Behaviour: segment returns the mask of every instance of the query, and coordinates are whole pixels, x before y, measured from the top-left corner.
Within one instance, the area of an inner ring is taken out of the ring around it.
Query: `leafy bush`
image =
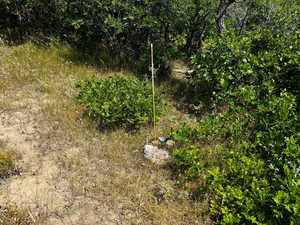
[[[211,196],[210,210],[212,218],[220,224],[297,224],[300,218],[300,195],[299,191],[300,181],[299,171],[300,165],[300,147],[299,138],[300,122],[295,109],[295,97],[284,92],[278,97],[274,95],[269,99],[258,105],[257,109],[247,116],[243,108],[233,107],[235,111],[228,109],[221,113],[206,117],[194,128],[184,127],[172,136],[181,143],[181,147],[172,151],[176,163],[185,178],[190,181],[204,176],[207,188],[199,187],[199,190],[210,190]],[[215,140],[221,141],[223,147],[219,148],[215,151],[208,151],[201,147],[208,140],[212,145]],[[190,134],[190,142],[185,141]]]
[[[190,145],[182,148],[178,148],[173,150],[172,154],[175,159],[176,165],[179,170],[180,170],[184,177],[184,179],[186,179],[190,181],[194,180],[205,174],[205,170],[209,168],[214,164],[218,163],[214,157],[218,155],[214,152],[217,151],[222,151],[222,147],[220,146],[214,150],[211,149],[213,148],[205,147],[200,147],[196,145]]]
[[[221,102],[231,101],[240,94],[246,95],[243,100],[249,101],[262,98],[272,90],[274,94],[280,94],[281,90],[285,89],[298,97],[298,103],[300,100],[300,79],[298,75],[300,72],[300,42],[299,44],[300,31],[289,35],[274,32],[264,29],[257,29],[256,31],[250,32],[242,36],[229,35],[224,37],[219,37],[208,40],[204,43],[204,47],[201,53],[197,54],[192,57],[192,62],[197,69],[197,73],[191,77],[190,82],[195,89],[195,103],[198,104],[202,101],[203,95],[209,98],[211,103],[216,101]]]
[[[117,77],[110,77],[102,80],[90,79],[77,82],[76,86],[81,89],[77,98],[77,102],[86,108],[89,116],[99,121],[101,127],[109,127],[122,126],[128,128],[137,128],[144,124],[153,120],[152,89],[146,82],[142,82],[134,77],[127,78]],[[162,100],[162,96],[157,96],[155,102],[158,115],[162,112],[163,107]]]
[[[173,152],[176,162],[184,176],[189,180],[203,177],[207,187],[199,187],[199,190],[208,190],[211,195],[210,208],[211,217],[219,224],[259,224],[292,225],[299,224],[300,218],[300,130],[299,105],[299,85],[298,81],[299,67],[299,43],[292,35],[288,42],[279,34],[275,34],[270,31],[263,33],[257,33],[249,34],[239,40],[234,36],[229,40],[219,38],[207,43],[205,52],[194,57],[194,61],[199,66],[198,73],[190,79],[195,88],[204,81],[206,83],[213,111],[211,115],[206,116],[193,128],[182,127],[178,132],[173,132],[173,136],[181,143],[180,147]],[[221,143],[222,147],[219,151],[203,152],[203,144],[212,146],[216,142]],[[210,162],[215,159],[220,162]],[[216,107],[221,104],[222,108]]]
[[[222,171],[215,169],[210,170],[210,186],[215,195],[211,204],[211,214],[223,224],[298,224],[300,212],[299,201],[300,193],[294,190],[299,189],[300,181],[299,176],[295,173],[300,164],[300,144],[297,137],[299,129],[299,118],[297,118],[295,111],[295,98],[283,92],[280,97],[273,96],[262,105],[259,106],[255,116],[256,121],[249,126],[247,130],[251,131],[255,128],[255,134],[249,131],[249,136],[245,138],[239,138],[229,139],[234,143],[229,148],[230,150],[224,163],[226,170]]]

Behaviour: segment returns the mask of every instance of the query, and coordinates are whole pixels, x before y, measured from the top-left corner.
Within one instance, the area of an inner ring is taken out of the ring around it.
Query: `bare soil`
[[[0,202],[4,205],[16,205],[21,208],[28,210],[34,217],[45,216],[46,219],[45,224],[53,225],[60,224],[80,224],[84,225],[97,224],[118,224],[118,215],[107,206],[103,205],[99,206],[99,203],[87,198],[74,198],[65,174],[57,164],[57,156],[58,152],[49,152],[45,151],[41,135],[46,128],[39,123],[41,118],[43,103],[47,102],[47,98],[42,95],[35,95],[35,99],[31,98],[26,98],[26,93],[20,92],[15,96],[13,96],[14,101],[10,103],[9,108],[1,109],[0,120],[0,139],[5,142],[10,149],[14,149],[22,158],[18,161],[18,166],[21,170],[20,176],[14,176],[4,181],[1,181],[0,190]],[[50,140],[47,144],[55,148],[56,143]],[[1,100],[11,100],[11,96],[4,96]]]

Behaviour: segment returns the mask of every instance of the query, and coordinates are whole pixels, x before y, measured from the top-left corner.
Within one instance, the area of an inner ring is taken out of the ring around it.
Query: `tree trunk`
[[[220,0],[218,9],[216,19],[216,23],[217,31],[220,33],[226,32],[226,28],[224,20],[225,15],[227,10],[230,5],[236,2],[236,0]]]
[[[202,41],[202,37],[204,33],[206,28],[206,24],[208,23],[208,19],[207,19],[210,14],[209,8],[208,5],[205,5],[201,6],[201,1],[197,0],[194,0],[195,10],[194,14],[193,16],[188,24],[188,30],[187,34],[186,43],[184,47],[184,50],[187,54],[189,56],[195,51],[197,51],[197,47]],[[206,7],[206,10],[203,8]]]

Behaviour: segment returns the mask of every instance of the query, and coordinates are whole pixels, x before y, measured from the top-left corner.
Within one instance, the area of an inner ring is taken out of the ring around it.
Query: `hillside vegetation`
[[[0,154],[1,177],[0,198],[0,221],[21,221],[24,216],[26,224],[188,224],[219,224],[298,225],[300,220],[300,6],[297,0],[278,1],[234,0],[148,0],[80,1],[58,0],[53,1],[17,0],[0,1],[0,141],[2,148]],[[170,151],[171,159],[163,165],[154,165],[143,158],[143,145],[159,137],[165,137],[175,141],[175,146]],[[154,52],[156,97],[152,97],[150,59],[150,43],[154,43]],[[183,75],[172,72],[173,68],[190,70]],[[158,113],[153,114],[153,101]]]

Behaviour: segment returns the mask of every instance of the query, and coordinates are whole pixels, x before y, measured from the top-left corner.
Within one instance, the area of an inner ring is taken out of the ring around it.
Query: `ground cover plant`
[[[90,117],[96,120],[100,123],[100,127],[105,127],[110,128],[118,126],[128,128],[133,128],[135,129],[146,123],[153,121],[153,112],[152,87],[147,83],[141,81],[134,77],[111,77],[100,80],[94,79],[90,79],[77,82],[76,85],[80,90],[77,98],[77,102],[85,107],[89,116]],[[162,96],[159,95],[155,97],[155,103],[158,116],[161,113],[163,109]],[[155,118],[157,121],[158,117]]]

